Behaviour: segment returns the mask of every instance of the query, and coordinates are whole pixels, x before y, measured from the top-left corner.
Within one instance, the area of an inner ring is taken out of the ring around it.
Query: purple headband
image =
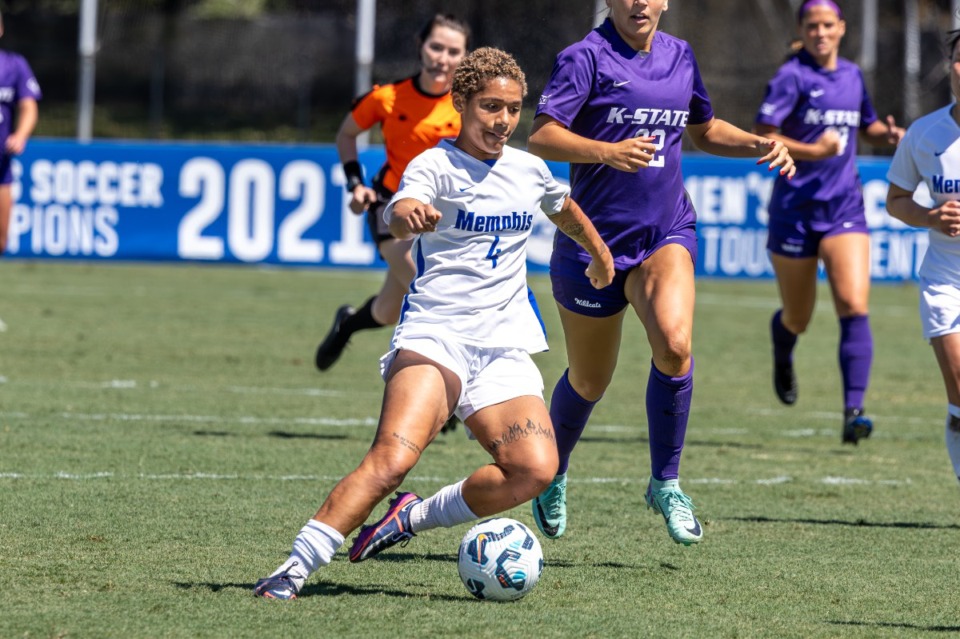
[[[834,11],[840,19],[843,19],[843,12],[837,3],[832,0],[806,0],[801,6],[798,12],[798,22],[802,23],[804,15],[811,9],[818,6],[826,7]]]

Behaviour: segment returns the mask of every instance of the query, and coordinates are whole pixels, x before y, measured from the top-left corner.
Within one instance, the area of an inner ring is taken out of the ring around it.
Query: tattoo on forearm
[[[555,440],[553,426],[544,426],[540,423],[536,423],[528,418],[525,425],[521,426],[519,423],[515,423],[507,428],[500,437],[491,441],[490,446],[490,451],[495,452],[502,446],[535,436],[545,438],[551,441]]]
[[[398,441],[398,443],[419,455],[422,453],[422,449],[417,445],[413,442],[398,433],[392,433],[392,437]]]
[[[567,235],[581,244],[583,240],[584,228],[585,228],[583,224],[575,222],[571,222],[560,228]]]

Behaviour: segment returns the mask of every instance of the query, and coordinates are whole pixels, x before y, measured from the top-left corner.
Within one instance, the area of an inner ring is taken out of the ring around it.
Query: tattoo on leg
[[[395,432],[391,436],[398,441],[401,445],[405,447],[419,455],[422,453],[422,449],[417,445],[405,437]]]
[[[535,422],[528,418],[524,427],[517,422],[508,427],[500,437],[491,441],[490,448],[491,453],[496,451],[502,446],[524,439],[535,436],[547,438],[550,441],[554,441],[554,432],[552,427],[547,427]]]

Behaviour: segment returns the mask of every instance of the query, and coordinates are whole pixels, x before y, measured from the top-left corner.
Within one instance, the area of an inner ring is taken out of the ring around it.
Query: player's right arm
[[[601,163],[622,171],[636,172],[641,168],[646,168],[653,159],[655,151],[654,138],[644,137],[630,138],[614,143],[590,139],[579,135],[571,131],[558,121],[548,115],[540,114],[534,121],[533,128],[528,141],[528,150],[545,160],[574,163]]]
[[[32,134],[36,126],[38,119],[38,105],[36,99],[32,98],[22,98],[17,104],[17,126],[15,131],[9,135],[5,143],[6,150],[10,153],[16,155],[21,154],[25,148],[28,140]]]
[[[401,240],[408,239],[414,235],[422,233],[435,231],[437,222],[442,218],[442,214],[430,204],[422,202],[414,198],[402,198],[393,203],[389,226],[391,234]]]
[[[359,156],[358,151],[357,139],[365,130],[358,125],[351,111],[343,120],[336,136],[336,145],[341,162],[347,174],[347,187],[351,194],[350,208],[353,213],[360,214],[378,199],[376,191],[362,183],[362,175],[359,175],[360,181],[358,182],[359,165],[357,161]]]

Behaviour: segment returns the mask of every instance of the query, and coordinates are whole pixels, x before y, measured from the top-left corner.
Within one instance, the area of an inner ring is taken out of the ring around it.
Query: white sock
[[[462,494],[462,485],[467,480],[463,480],[456,484],[449,485],[441,489],[436,493],[411,508],[410,517],[410,527],[412,532],[420,532],[439,527],[451,527],[478,519],[477,515],[473,513],[464,500]]]
[[[301,530],[294,541],[291,555],[271,576],[287,572],[299,591],[312,573],[321,567],[329,564],[336,552],[344,542],[343,536],[336,530],[324,523],[311,519]]]
[[[945,435],[946,447],[952,463],[955,474],[960,481],[960,430],[953,430],[960,421],[960,407],[952,404],[948,404],[948,413],[946,421]]]

